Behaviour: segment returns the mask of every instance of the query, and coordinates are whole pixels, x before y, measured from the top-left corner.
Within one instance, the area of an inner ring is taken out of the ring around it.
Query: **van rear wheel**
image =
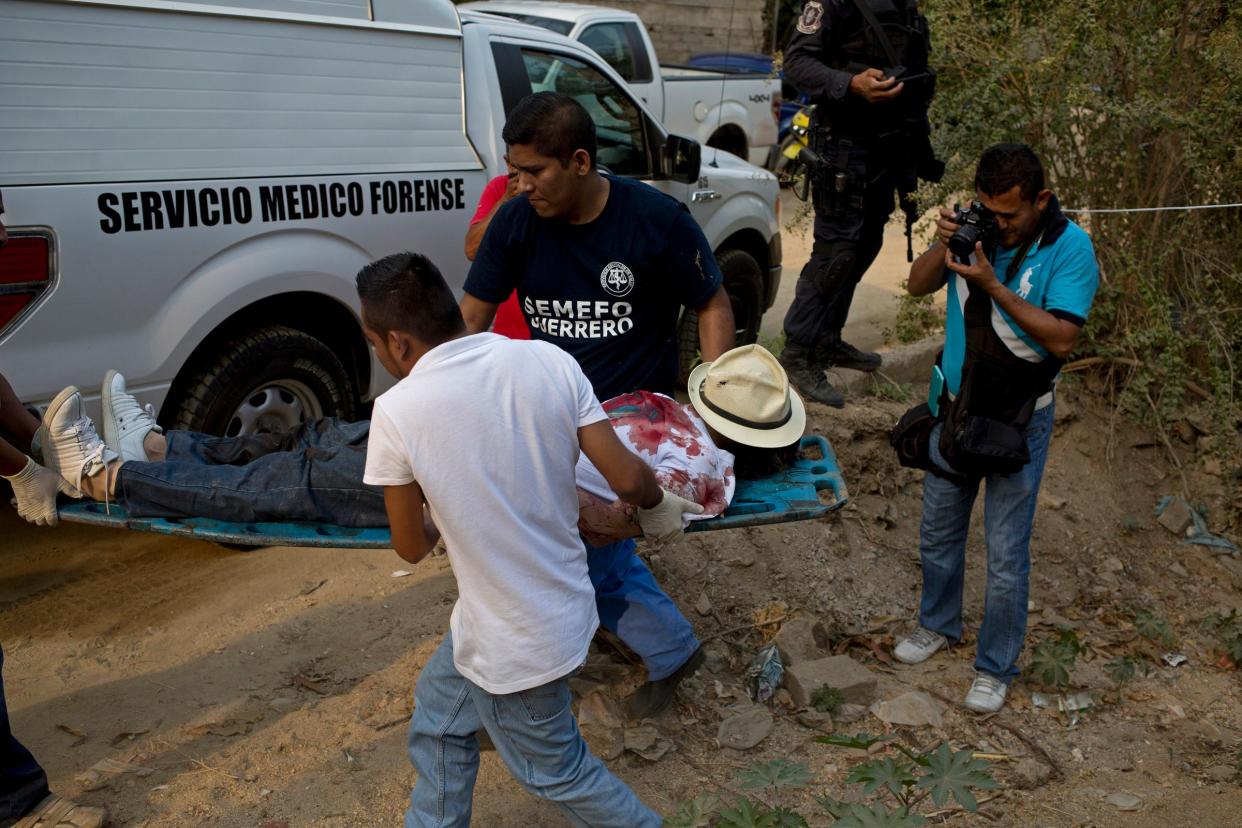
[[[357,416],[357,394],[343,364],[323,342],[303,332],[284,326],[270,326],[228,341],[215,358],[190,377],[171,422],[174,428],[227,436],[292,430],[306,420],[329,416],[351,420]]]

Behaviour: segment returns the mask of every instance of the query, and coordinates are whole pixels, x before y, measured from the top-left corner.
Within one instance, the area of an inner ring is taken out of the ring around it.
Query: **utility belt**
[[[906,412],[891,432],[890,441],[902,466],[923,469],[960,485],[993,474],[1014,474],[1031,461],[1024,431],[1034,413],[1053,402],[1053,385],[1063,362],[1052,355],[1035,364],[1012,354],[991,325],[992,302],[983,290],[970,284],[965,310],[966,330],[966,351],[958,395],[954,396],[943,389],[935,407],[923,402]],[[948,472],[930,461],[930,438],[935,425],[943,423],[937,449],[953,471]]]

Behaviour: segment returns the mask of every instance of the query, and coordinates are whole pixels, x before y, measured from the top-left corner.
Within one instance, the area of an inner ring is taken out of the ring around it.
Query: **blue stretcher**
[[[800,457],[791,468],[764,479],[739,481],[731,506],[721,516],[691,523],[687,531],[695,532],[748,527],[813,519],[840,508],[848,501],[848,493],[833,449],[824,436],[812,435],[802,437]],[[122,507],[112,505],[107,511],[104,504],[92,501],[79,501],[59,507],[61,521],[191,538],[221,544],[244,546],[294,546],[344,548],[391,548],[391,538],[388,528],[352,528],[326,524],[287,522],[237,523],[204,518],[131,518]]]

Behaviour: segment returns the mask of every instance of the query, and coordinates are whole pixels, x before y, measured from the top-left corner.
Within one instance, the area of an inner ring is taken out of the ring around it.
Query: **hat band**
[[[786,409],[783,416],[779,421],[763,422],[750,420],[734,414],[713,404],[705,394],[706,378],[700,383],[700,399],[707,408],[714,413],[733,423],[760,430],[774,430],[782,427],[790,421],[793,413],[792,406],[787,398],[786,403]]]

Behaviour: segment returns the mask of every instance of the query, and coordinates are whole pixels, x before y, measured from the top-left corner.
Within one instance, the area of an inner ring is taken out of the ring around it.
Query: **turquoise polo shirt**
[[[991,263],[999,280],[1021,298],[1059,318],[1069,320],[1080,326],[1085,324],[1099,281],[1099,271],[1090,237],[1080,226],[1070,221],[1052,239],[1042,237],[1031,247],[1014,276],[1009,281],[1005,278],[1017,248],[997,250]],[[941,366],[949,393],[956,395],[959,391],[965,352],[964,306],[968,295],[967,283],[961,275],[949,271],[945,346]],[[992,307],[992,327],[1013,354],[1030,362],[1041,362],[1049,353],[993,302]]]

